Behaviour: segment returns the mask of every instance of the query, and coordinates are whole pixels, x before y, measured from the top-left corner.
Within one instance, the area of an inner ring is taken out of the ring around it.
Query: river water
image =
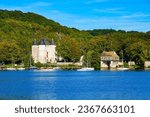
[[[86,72],[72,71],[52,71],[48,72],[34,71],[0,71],[0,99],[3,100],[150,100],[150,72],[148,71],[90,71]]]

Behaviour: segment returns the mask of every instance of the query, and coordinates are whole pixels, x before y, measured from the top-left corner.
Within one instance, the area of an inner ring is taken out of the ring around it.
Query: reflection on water
[[[39,99],[44,100],[48,99],[57,100],[64,100],[85,99],[89,100],[104,99],[133,99],[131,100],[140,99],[150,99],[150,72],[139,72],[129,71],[127,72],[97,71],[82,72],[76,71],[53,71],[49,72],[29,71],[1,71],[0,74],[0,99],[7,99],[5,100],[14,99],[36,100]]]

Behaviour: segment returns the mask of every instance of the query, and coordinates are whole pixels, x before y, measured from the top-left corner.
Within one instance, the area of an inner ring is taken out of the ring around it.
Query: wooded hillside
[[[34,39],[39,40],[44,37],[49,41],[53,37],[55,41],[57,46],[58,55],[62,56],[67,61],[78,61],[81,55],[85,55],[85,59],[88,58],[92,66],[99,69],[100,55],[104,50],[115,50],[121,59],[121,52],[123,51],[124,55],[124,59],[126,62],[131,61],[135,61],[138,67],[142,68],[145,60],[150,60],[150,32],[146,32],[146,33],[134,31],[127,32],[122,30],[104,29],[86,30],[82,31],[74,28],[70,28],[59,24],[54,21],[34,13],[24,13],[20,11],[14,11],[0,10],[0,62],[9,63],[13,62],[15,63],[19,63],[23,62],[24,64],[28,64],[29,55],[31,50],[31,46]]]

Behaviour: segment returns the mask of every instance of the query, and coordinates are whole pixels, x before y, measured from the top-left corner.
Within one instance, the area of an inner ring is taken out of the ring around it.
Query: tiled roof
[[[50,42],[50,45],[55,45],[54,39],[52,38]]]
[[[104,59],[109,59],[107,58],[114,60],[119,60],[119,57],[115,51],[103,51],[102,55],[101,53],[101,58]]]
[[[37,43],[36,39],[35,38],[32,44],[33,45],[55,45],[54,39],[52,38],[49,43],[46,39],[47,38],[42,38],[40,42],[41,43]]]
[[[47,45],[47,42],[45,38],[42,38],[40,44],[41,45]]]

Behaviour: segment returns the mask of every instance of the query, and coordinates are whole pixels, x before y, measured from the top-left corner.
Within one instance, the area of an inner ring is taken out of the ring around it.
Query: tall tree
[[[79,61],[79,60],[81,56],[81,52],[80,48],[79,43],[76,39],[72,39],[67,37],[63,37],[60,41],[58,47],[57,45],[58,56],[64,57],[63,58],[67,61],[75,61],[73,62],[78,61]]]

